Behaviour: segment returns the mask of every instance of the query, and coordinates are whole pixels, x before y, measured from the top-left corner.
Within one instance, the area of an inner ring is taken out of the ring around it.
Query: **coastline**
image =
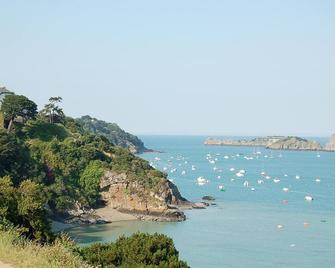
[[[95,210],[95,215],[103,219],[108,223],[126,221],[134,221],[139,219],[135,217],[136,216],[127,213],[123,213],[115,209],[107,207],[103,207],[105,208],[100,208]],[[64,221],[54,220],[51,221],[52,229],[53,233],[58,233],[66,230],[69,229],[83,225],[88,225],[88,223],[81,224],[79,223],[68,223]]]

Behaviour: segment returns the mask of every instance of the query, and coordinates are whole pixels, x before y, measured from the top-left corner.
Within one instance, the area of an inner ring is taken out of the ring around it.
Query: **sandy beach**
[[[95,214],[97,215],[103,219],[110,222],[115,222],[126,221],[137,220],[137,218],[133,215],[120,212],[117,210],[112,208],[106,207],[102,208],[100,208],[95,210]],[[56,233],[75,227],[80,225],[78,224],[66,223],[59,221],[52,220],[52,231]]]
[[[120,212],[118,210],[108,207],[103,207],[105,208],[100,208],[95,210],[97,215],[106,220],[113,222],[126,221],[132,220],[136,220],[138,219],[134,216],[133,215]]]

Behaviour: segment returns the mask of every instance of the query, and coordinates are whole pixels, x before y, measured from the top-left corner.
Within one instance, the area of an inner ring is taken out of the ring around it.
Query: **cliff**
[[[149,150],[144,146],[144,144],[138,137],[127,132],[120,128],[117,124],[113,123],[109,123],[102,120],[98,120],[87,115],[75,120],[82,126],[84,130],[92,133],[104,136],[112,143],[115,145],[120,146],[124,148],[128,148],[132,153],[141,153]]]
[[[329,141],[325,146],[325,150],[328,151],[335,151],[335,134],[333,134],[330,139]]]
[[[151,188],[146,187],[140,180],[135,180],[125,173],[118,173],[111,171],[105,173],[100,182],[101,198],[109,207],[114,208],[122,212],[128,213],[136,215],[140,219],[164,221],[181,221],[185,220],[185,214],[178,208],[183,207],[192,207],[191,203],[182,197],[176,186],[171,182],[164,178],[159,178],[157,184]]]
[[[290,150],[301,150],[318,151],[322,150],[322,146],[318,143],[314,141],[312,141],[297,137],[286,137],[268,145],[268,146],[265,147],[269,149]]]
[[[293,150],[305,150],[316,151],[323,150],[322,146],[317,142],[297,137],[273,136],[269,136],[265,137],[258,137],[253,139],[247,140],[248,139],[230,140],[232,139],[222,140],[209,138],[203,143],[206,145],[211,145],[232,146],[247,146],[260,147],[264,147],[268,149]]]

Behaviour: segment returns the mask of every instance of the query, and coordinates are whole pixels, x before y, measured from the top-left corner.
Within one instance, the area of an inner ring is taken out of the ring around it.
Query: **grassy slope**
[[[68,250],[61,243],[57,242],[52,245],[44,246],[39,245],[20,238],[18,234],[14,231],[0,231],[0,260],[5,263],[10,263],[13,267],[36,268],[43,268],[48,267],[53,268],[60,267],[64,268],[87,267],[80,259],[78,256],[75,256]]]

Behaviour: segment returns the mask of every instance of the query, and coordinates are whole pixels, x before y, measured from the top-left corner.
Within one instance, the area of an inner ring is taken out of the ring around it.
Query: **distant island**
[[[335,151],[335,133],[330,140],[330,142],[324,147],[319,143],[312,140],[308,140],[304,138],[293,136],[273,136],[259,137],[251,139],[240,139],[236,140],[232,139],[224,139],[224,140],[212,138],[208,138],[204,143],[206,145],[232,146],[242,146],[261,147],[265,147],[266,149],[281,150],[291,150],[314,151]]]

